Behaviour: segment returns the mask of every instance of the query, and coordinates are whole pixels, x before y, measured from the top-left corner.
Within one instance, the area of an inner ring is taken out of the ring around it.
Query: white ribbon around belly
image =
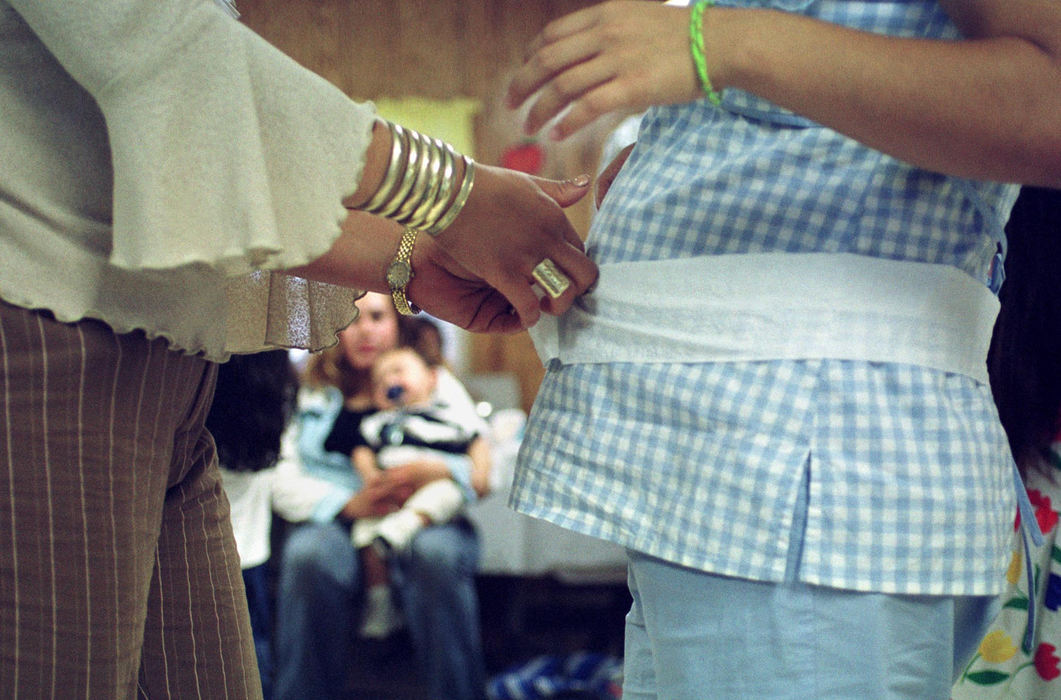
[[[962,374],[987,383],[986,357],[999,302],[986,286],[952,266],[882,259],[852,254],[802,253],[766,253],[603,264],[596,290],[580,299],[561,319],[547,316],[530,332],[543,363],[555,357],[565,364],[620,362],[717,362],[828,358],[912,364]]]

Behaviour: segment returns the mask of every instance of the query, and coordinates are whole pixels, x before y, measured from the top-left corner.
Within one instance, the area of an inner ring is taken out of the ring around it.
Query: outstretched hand
[[[594,5],[551,22],[530,44],[523,64],[510,83],[505,102],[514,109],[538,93],[531,105],[524,127],[528,133],[535,133],[551,120],[568,110],[550,131],[551,138],[562,139],[584,127],[602,115],[613,113],[636,113],[656,104],[671,104],[695,100],[702,96],[689,48],[690,9],[634,0],[622,0]]]

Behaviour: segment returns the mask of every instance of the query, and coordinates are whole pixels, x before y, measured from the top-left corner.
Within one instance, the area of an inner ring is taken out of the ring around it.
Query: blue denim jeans
[[[301,524],[291,532],[284,547],[277,603],[275,700],[327,699],[345,697],[347,670],[358,661],[353,657],[352,642],[360,621],[362,601],[362,578],[358,556],[350,541],[349,529],[339,522]],[[391,561],[391,581],[412,638],[417,664],[434,700],[481,700],[484,694],[485,677],[475,580],[480,544],[469,523],[460,520],[424,529],[415,537],[408,551]]]

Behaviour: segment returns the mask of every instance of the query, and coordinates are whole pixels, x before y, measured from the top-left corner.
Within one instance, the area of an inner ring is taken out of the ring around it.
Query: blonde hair
[[[360,372],[349,366],[339,345],[335,345],[310,356],[302,375],[302,380],[305,385],[314,388],[322,388],[332,386],[343,389],[344,378],[352,374],[356,375]]]

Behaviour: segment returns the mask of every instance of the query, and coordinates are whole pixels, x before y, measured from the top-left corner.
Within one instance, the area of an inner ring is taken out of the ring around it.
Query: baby
[[[382,353],[373,365],[372,374],[374,401],[379,410],[363,420],[361,428],[366,444],[355,448],[352,455],[353,465],[367,486],[384,477],[385,470],[427,460],[438,463],[455,454],[468,456],[472,461],[471,486],[478,494],[487,492],[490,466],[488,443],[462,414],[457,414],[435,398],[438,373],[414,348],[404,347]],[[366,609],[360,632],[364,638],[385,638],[401,624],[391,596],[386,560],[392,554],[404,551],[417,533],[426,526],[448,522],[463,510],[468,496],[452,478],[437,478],[415,490],[398,511],[379,518],[361,518],[354,523],[352,538],[361,558],[366,580]]]

